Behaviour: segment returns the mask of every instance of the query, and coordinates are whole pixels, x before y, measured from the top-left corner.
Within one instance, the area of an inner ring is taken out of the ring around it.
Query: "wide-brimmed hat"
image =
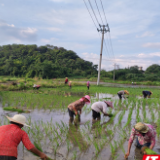
[[[125,93],[129,95],[129,92],[126,90],[124,90]]]
[[[20,114],[17,114],[12,117],[10,117],[6,116],[9,121],[13,122],[24,125],[25,126],[31,127],[30,126],[26,124],[26,117],[25,116]]]
[[[104,101],[107,105],[113,109],[114,107],[113,108],[113,103],[110,101]]]
[[[138,122],[134,127],[136,131],[143,133],[147,133],[149,129],[149,127],[143,123],[142,122]]]
[[[90,103],[90,96],[88,95],[85,96],[80,99],[82,101],[85,99],[87,99],[89,102],[86,102],[84,103],[89,104]]]

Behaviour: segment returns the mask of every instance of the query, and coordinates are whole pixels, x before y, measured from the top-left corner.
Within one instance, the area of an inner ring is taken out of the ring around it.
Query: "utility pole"
[[[99,69],[98,74],[97,85],[99,85],[100,79],[101,63],[102,59],[102,56],[103,46],[104,34],[108,31],[109,33],[110,31],[108,24],[106,25],[100,25],[99,23],[100,29],[100,30],[97,28],[98,33],[99,31],[102,32],[101,48],[100,56],[99,65]],[[106,29],[105,27],[107,27],[107,31]]]
[[[114,63],[114,67],[113,76],[113,81],[115,81],[115,74],[116,66],[119,70],[119,65],[115,64]]]

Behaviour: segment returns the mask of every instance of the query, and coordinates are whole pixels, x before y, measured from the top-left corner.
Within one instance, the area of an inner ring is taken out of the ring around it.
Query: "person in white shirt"
[[[100,101],[93,103],[91,107],[92,111],[92,121],[94,122],[96,120],[100,120],[101,118],[100,112],[101,112],[105,115],[103,116],[107,116],[111,117],[111,114],[109,114],[106,112],[108,107],[111,107],[113,110],[113,106],[112,102],[108,101]]]

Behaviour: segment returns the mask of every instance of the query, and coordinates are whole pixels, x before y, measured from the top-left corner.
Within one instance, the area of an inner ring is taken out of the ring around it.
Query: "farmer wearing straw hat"
[[[108,107],[111,107],[113,110],[113,106],[112,102],[108,101],[99,101],[94,103],[93,103],[91,107],[92,111],[92,122],[95,122],[96,119],[99,120],[101,119],[100,112],[101,112],[105,115],[103,116],[107,116],[111,117],[111,114],[106,113]]]
[[[26,126],[31,127],[26,124],[26,117],[20,114],[17,114],[12,117],[5,116],[9,119],[10,123],[11,124],[7,125],[0,126],[0,160],[16,160],[17,158],[17,147],[21,141],[22,141],[24,145],[27,149],[28,150],[37,155],[42,159],[45,160],[47,160],[48,157],[43,153],[38,150],[31,142],[27,134],[24,130],[20,129],[24,126]]]
[[[143,97],[146,98],[146,97],[150,98],[150,97],[153,93],[150,91],[142,91]]]
[[[122,90],[117,93],[117,94],[120,100],[122,99],[122,97],[125,99],[124,93],[125,94],[129,95],[129,92],[126,90]]]
[[[82,109],[85,104],[89,104],[90,102],[90,96],[87,95],[78,100],[68,105],[68,110],[70,118],[69,122],[72,123],[74,119],[74,114],[75,116],[78,115],[78,119],[80,122],[80,115],[82,111]]]
[[[151,148],[152,150],[155,145],[156,130],[155,130],[154,126],[150,125],[152,124],[147,124],[140,122],[138,122],[132,129],[130,137],[128,144],[128,150],[125,156],[126,159],[129,156],[130,152],[131,146],[135,137],[136,136],[137,136],[136,141],[136,147],[140,148],[141,149],[146,146],[150,148],[150,150]]]

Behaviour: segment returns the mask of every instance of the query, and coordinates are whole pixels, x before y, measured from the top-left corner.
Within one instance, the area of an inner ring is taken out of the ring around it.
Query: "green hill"
[[[58,47],[49,45],[43,46],[38,47],[37,45],[30,45],[15,44],[11,45],[6,45],[0,46],[0,75],[6,75],[24,77],[24,76],[31,77],[36,77],[34,76],[45,78],[53,78],[69,76],[81,76],[83,77],[88,76],[92,76],[96,75],[97,77],[97,65],[93,65],[93,63],[82,59],[73,51],[69,50],[67,50],[61,47],[59,49]]]

